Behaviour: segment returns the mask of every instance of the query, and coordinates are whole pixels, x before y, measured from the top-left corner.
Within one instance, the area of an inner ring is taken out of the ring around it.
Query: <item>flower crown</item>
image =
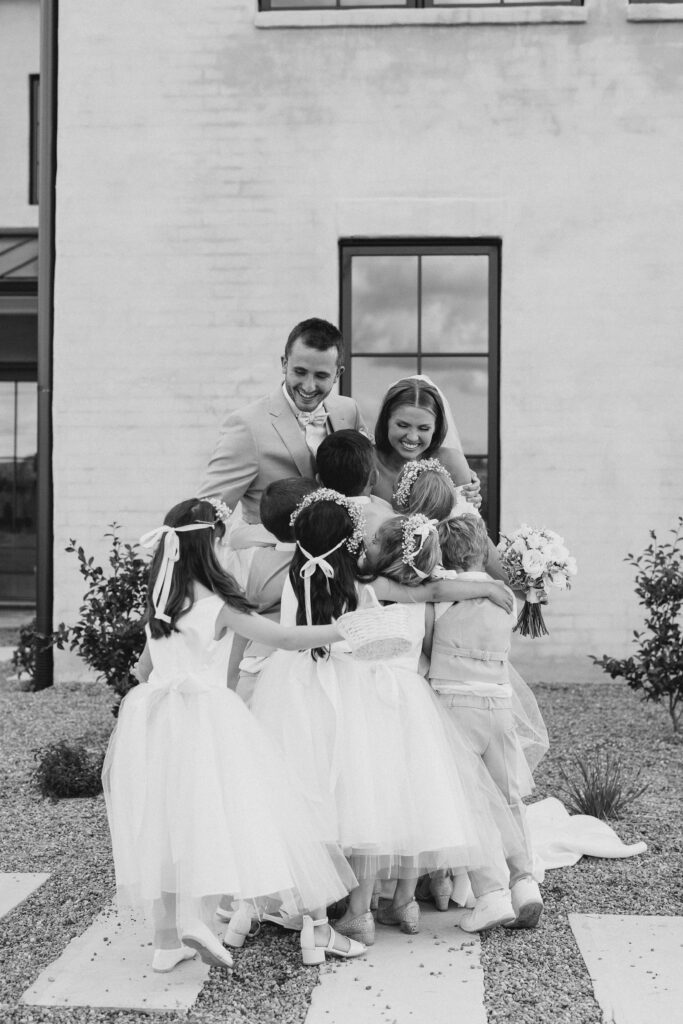
[[[303,510],[320,501],[331,501],[345,508],[353,522],[353,532],[351,536],[345,539],[343,543],[351,553],[356,553],[363,543],[366,526],[365,518],[358,504],[335,490],[328,488],[320,488],[305,496],[290,516],[290,526],[294,526],[297,518]]]
[[[437,520],[431,519],[420,513],[414,513],[405,519],[402,529],[402,560],[404,564],[409,565],[418,576],[426,578],[425,574],[415,566],[415,559],[422,550],[430,532],[436,533]]]
[[[221,500],[217,498],[211,497],[206,499],[205,500],[213,506],[215,511],[215,516],[216,522],[220,521],[227,525],[228,522],[232,514],[232,510]]]
[[[424,472],[433,471],[440,473],[455,491],[455,486],[450,474],[438,459],[434,458],[415,460],[407,464],[399,475],[399,479],[393,494],[394,505],[398,510],[407,508],[411,490],[418,477]]]

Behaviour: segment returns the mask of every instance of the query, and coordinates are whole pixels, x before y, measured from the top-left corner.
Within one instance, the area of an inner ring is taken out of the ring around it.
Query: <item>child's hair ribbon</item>
[[[152,601],[156,618],[169,623],[171,619],[165,612],[170,590],[175,562],[179,560],[179,542],[178,533],[215,527],[213,523],[202,522],[175,527],[163,525],[144,534],[140,539],[139,544],[147,549],[153,547],[163,539],[163,551],[162,560],[152,593]]]
[[[307,560],[301,568],[299,573],[304,582],[306,620],[308,625],[312,625],[311,592],[310,594],[311,578],[319,568],[328,580],[334,577],[334,569],[326,559],[346,542],[345,538],[331,549],[318,556],[312,556],[298,541],[298,546]]]

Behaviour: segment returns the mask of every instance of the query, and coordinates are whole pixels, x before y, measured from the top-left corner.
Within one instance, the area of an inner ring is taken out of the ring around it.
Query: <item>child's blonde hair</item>
[[[466,571],[475,566],[486,564],[488,553],[489,538],[484,520],[479,516],[471,514],[465,514],[440,522],[438,529],[443,565],[445,569]]]
[[[438,520],[446,519],[450,515],[457,500],[456,489],[450,474],[438,459],[433,458],[412,461],[406,464],[397,478],[392,500],[395,511],[401,514],[419,513]]]
[[[377,532],[377,541],[379,545],[379,553],[372,565],[373,575],[378,576],[385,576],[397,582],[410,586],[416,586],[423,582],[424,578],[430,576],[440,559],[441,555],[438,532],[433,528],[424,540],[420,550],[416,552],[410,564],[404,558],[404,528],[410,517],[406,516],[397,516],[383,522]]]

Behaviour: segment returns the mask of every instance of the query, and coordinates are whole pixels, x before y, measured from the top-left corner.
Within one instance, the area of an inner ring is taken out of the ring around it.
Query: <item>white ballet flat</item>
[[[188,927],[181,937],[181,942],[185,945],[196,951],[204,962],[211,966],[218,966],[230,969],[233,965],[233,960],[230,954],[223,946],[219,940],[206,925],[198,920]]]
[[[367,947],[362,943],[352,939],[348,939],[349,946],[348,950],[342,950],[335,948],[335,940],[339,937],[330,925],[330,938],[325,946],[316,946],[314,930],[316,926],[321,926],[328,923],[327,917],[316,920],[304,914],[300,941],[303,963],[308,966],[324,963],[326,953],[343,959],[355,958],[362,955],[367,951]]]
[[[164,973],[169,972],[180,963],[186,960],[193,959],[196,955],[196,950],[181,945],[180,947],[169,949],[158,948],[153,951],[152,968],[155,972]]]
[[[244,944],[246,938],[251,935],[256,935],[260,929],[260,925],[257,921],[256,929],[252,932],[252,915],[251,908],[246,904],[240,904],[239,908],[230,918],[227,929],[223,937],[223,944],[235,948],[241,948]]]

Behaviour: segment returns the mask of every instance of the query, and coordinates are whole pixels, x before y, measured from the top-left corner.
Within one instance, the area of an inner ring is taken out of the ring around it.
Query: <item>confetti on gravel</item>
[[[538,772],[536,798],[562,794],[559,767],[572,756],[606,745],[617,753],[626,769],[641,769],[651,788],[613,825],[624,842],[646,841],[648,853],[628,860],[583,860],[573,867],[548,872],[543,892],[547,907],[538,929],[532,932],[497,930],[482,937],[486,1008],[490,1024],[601,1024],[601,1014],[567,919],[568,912],[683,915],[683,745],[673,741],[666,711],[640,702],[624,684],[607,681],[603,684],[534,686],[550,731],[551,751]],[[113,899],[113,873],[103,798],[54,802],[41,800],[30,783],[35,751],[58,739],[84,737],[103,746],[113,725],[110,694],[104,684],[62,684],[41,693],[23,693],[12,678],[10,665],[0,667],[0,871],[50,872],[51,878],[24,903],[12,911],[0,924],[0,1019],[3,1024],[140,1024],[143,1014],[89,1009],[48,1009],[17,1005],[22,993],[57,955]],[[302,967],[295,935],[265,924],[259,937],[236,952],[233,979],[214,969],[190,1015],[154,1014],[159,1024],[183,1021],[193,1024],[297,1024],[304,1021],[318,969]]]

